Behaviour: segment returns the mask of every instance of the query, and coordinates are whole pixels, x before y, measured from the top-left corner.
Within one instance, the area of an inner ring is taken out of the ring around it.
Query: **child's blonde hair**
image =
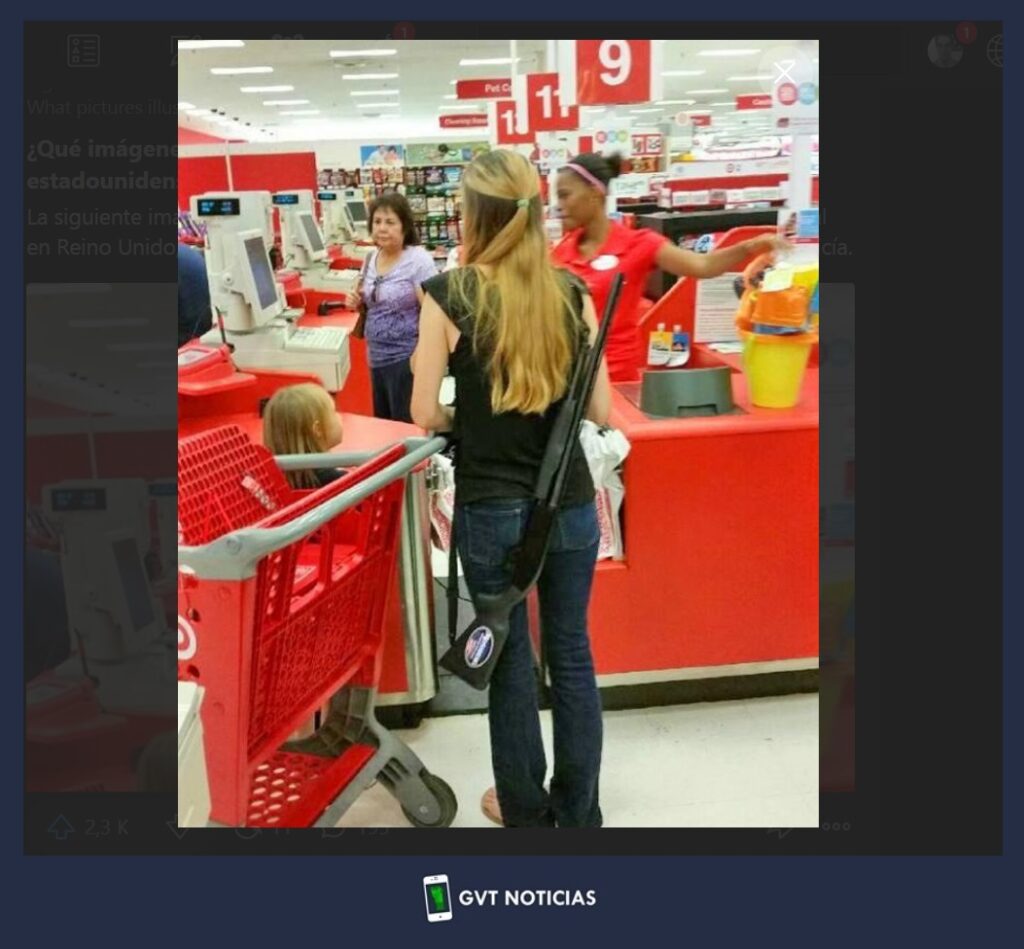
[[[334,404],[326,390],[312,382],[284,387],[275,393],[265,407],[263,417],[263,443],[274,455],[313,454],[324,452],[332,446],[325,444],[330,415],[335,411]],[[312,469],[284,472],[289,484],[294,488],[318,488],[319,483]]]

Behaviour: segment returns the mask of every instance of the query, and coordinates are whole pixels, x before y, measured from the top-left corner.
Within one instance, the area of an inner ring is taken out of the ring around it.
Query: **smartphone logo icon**
[[[452,919],[449,883],[447,874],[423,877],[423,885],[427,917],[429,922],[447,921]]]

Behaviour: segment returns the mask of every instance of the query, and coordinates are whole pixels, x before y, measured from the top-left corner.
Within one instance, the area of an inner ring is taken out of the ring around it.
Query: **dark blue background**
[[[1014,919],[1019,890],[1008,892],[1008,860],[974,858],[958,860],[859,858],[454,858],[437,857],[109,860],[94,858],[24,860],[3,885],[15,939],[50,946],[66,935],[81,943],[234,944],[255,935],[258,944],[350,945],[353,936],[391,946],[400,938],[426,945],[508,945],[528,938],[537,947],[590,939],[596,946],[627,939],[686,945],[699,941],[729,946],[748,940],[803,944],[839,942],[990,945],[999,941],[1006,919]],[[574,6],[529,2],[505,6],[450,0],[445,4],[392,3],[386,16],[415,24],[421,15],[464,21],[529,17],[593,21],[642,16],[653,19],[724,17],[735,19],[736,35],[772,11],[794,20],[829,18],[831,11],[816,3],[792,2],[774,11],[750,0],[712,8],[676,4],[624,7],[604,0]],[[1004,616],[1005,644],[1004,680],[1008,723],[1020,717],[1019,680],[1022,612],[1012,593],[1020,581],[1020,425],[1022,329],[1019,316],[1004,318],[1005,450]],[[228,5],[192,2],[158,6],[128,2],[83,5],[65,0],[40,9],[24,4],[21,16],[55,19],[229,19]],[[460,888],[596,888],[599,904],[593,909],[465,909],[456,902]],[[20,662],[9,662],[5,705],[9,755],[5,832],[10,852],[21,851],[21,748],[23,717]],[[9,637],[19,641],[22,535],[20,472],[11,466],[3,518]],[[13,442],[23,400],[23,328],[18,313],[19,289],[9,284],[9,312],[2,381]],[[345,20],[385,12],[354,4],[292,6],[253,1],[245,9],[245,19],[338,18],[341,38]],[[1021,207],[1018,171],[1005,175],[1005,231],[969,235],[1013,267],[1019,240],[1013,215]],[[1019,735],[1005,729],[1006,851],[1019,853]],[[1007,171],[1020,168],[1018,76],[1012,47],[1006,78],[1004,159]],[[425,919],[421,877],[444,872],[451,878],[455,920],[430,926]],[[5,87],[13,110],[20,100],[22,56],[20,27],[5,30]],[[927,7],[930,21],[946,17],[951,26],[970,15],[979,20],[1003,15],[992,5],[970,10],[943,2]],[[891,3],[866,0],[853,11],[861,18],[905,16]],[[956,146],[970,148],[969,116],[949,116]],[[995,345],[998,314],[987,313],[970,330]],[[956,257],[953,235],[913,235]],[[22,213],[19,182],[12,175],[9,228]],[[945,683],[932,683],[921,701],[942,702]],[[956,745],[973,737],[952,734],[948,767],[956,768]],[[843,173],[840,155],[827,157],[828,175]],[[1004,272],[1005,301],[1014,300],[1009,267]],[[20,121],[10,131],[22,152]]]

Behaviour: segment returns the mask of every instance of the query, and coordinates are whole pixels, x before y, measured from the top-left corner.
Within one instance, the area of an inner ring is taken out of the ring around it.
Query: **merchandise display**
[[[460,165],[406,167],[405,172],[405,193],[411,207],[420,241],[429,248],[439,247],[446,248],[454,246],[461,242],[461,203],[460,186],[462,170]]]

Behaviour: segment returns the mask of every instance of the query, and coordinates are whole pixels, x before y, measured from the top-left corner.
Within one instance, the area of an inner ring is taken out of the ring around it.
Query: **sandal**
[[[481,800],[481,809],[485,817],[500,826],[504,826],[499,803],[498,801],[495,787],[490,787],[484,794]]]

